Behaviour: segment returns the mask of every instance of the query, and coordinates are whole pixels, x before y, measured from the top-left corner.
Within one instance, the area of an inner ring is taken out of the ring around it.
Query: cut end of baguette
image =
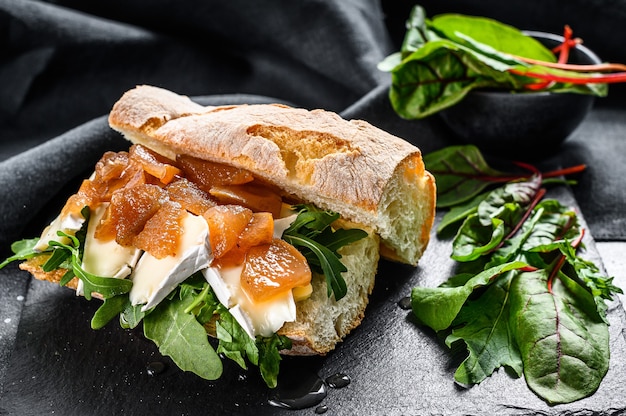
[[[279,334],[289,337],[292,341],[292,349],[281,352],[286,355],[323,355],[334,349],[337,343],[361,323],[373,288],[379,259],[378,240],[377,235],[371,234],[369,236],[341,249],[341,260],[349,271],[343,274],[348,290],[346,296],[337,301],[332,297],[327,296],[326,284],[324,276],[315,274],[312,280],[313,289],[311,297],[297,304],[297,319],[293,322],[288,322],[279,330]]]

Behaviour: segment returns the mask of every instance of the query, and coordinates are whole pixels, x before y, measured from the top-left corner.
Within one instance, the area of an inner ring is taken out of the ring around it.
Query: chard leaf
[[[14,261],[19,261],[28,259],[42,254],[43,253],[34,250],[35,245],[39,242],[39,238],[32,239],[25,239],[14,242],[11,246],[11,249],[14,254],[6,259],[0,263],[0,269],[4,268],[5,266]]]
[[[273,388],[277,387],[277,381],[281,357],[279,351],[287,349],[291,349],[292,345],[291,340],[283,335],[274,334],[270,337],[257,337],[256,344],[258,348],[259,356],[259,366],[261,374],[268,387]]]
[[[451,208],[443,217],[437,228],[437,235],[441,236],[454,225],[464,220],[477,212],[478,206],[489,194],[489,192],[485,192],[477,195],[466,202]]]
[[[455,380],[462,385],[467,386],[480,383],[501,366],[506,366],[512,369],[518,377],[522,375],[522,361],[518,350],[512,341],[513,334],[509,325],[509,289],[514,271],[503,274],[493,282],[478,299],[469,301],[460,311],[452,325],[457,328],[446,339],[446,343],[450,348],[454,342],[465,342],[469,355],[457,369],[455,373]]]
[[[612,283],[613,278],[609,278],[601,274],[597,266],[591,262],[583,259],[576,255],[576,250],[568,241],[564,241],[559,248],[568,262],[573,268],[578,281],[582,283],[592,295],[596,306],[596,311],[604,322],[608,325],[608,321],[606,315],[608,308],[604,300],[612,300],[614,293],[623,293],[623,291]]]
[[[609,353],[609,336],[607,326],[598,315],[593,298],[586,290],[563,274],[553,281],[551,292],[547,285],[548,273],[545,269],[534,272],[520,273],[514,278],[511,287],[511,309],[510,324],[521,353],[526,381],[532,390],[551,404],[567,403],[587,397],[595,392],[608,369]]]
[[[218,355],[209,343],[207,334],[204,328],[196,319],[194,315],[183,312],[193,300],[193,296],[189,295],[182,299],[177,296],[168,301],[163,301],[144,317],[144,335],[156,344],[162,354],[171,357],[178,367],[185,371],[190,371],[207,380],[214,380],[220,377],[222,373],[222,362]]]
[[[490,227],[484,226],[477,215],[473,215],[466,219],[453,242],[453,252],[451,256],[454,260],[462,262],[467,262],[475,260],[482,256],[495,250],[505,236],[505,224],[500,218],[492,218]]]
[[[420,322],[438,331],[448,328],[456,318],[464,304],[475,289],[488,285],[499,275],[508,271],[519,269],[527,265],[522,262],[514,262],[496,266],[481,272],[465,282],[462,286],[450,287],[441,286],[436,288],[420,287],[413,287],[411,295],[411,303],[413,312]]]
[[[390,102],[398,115],[407,119],[417,119],[426,117],[458,103],[473,89],[488,87],[505,91],[525,91],[527,85],[535,82],[534,76],[562,76],[588,78],[589,74],[551,68],[541,65],[530,65],[517,56],[555,63],[556,58],[552,52],[532,37],[524,35],[520,30],[491,19],[455,14],[440,15],[429,20],[421,6],[415,6],[407,23],[407,30],[400,53],[394,53],[380,63],[378,69],[391,73],[392,83],[389,93]],[[570,82],[551,82],[543,91],[570,92],[603,96],[607,94],[607,84],[574,84]]]
[[[447,147],[428,154],[424,156],[424,162],[427,170],[431,172],[437,178],[437,204],[438,208],[450,207],[470,200],[482,192],[489,186],[495,183],[502,182],[508,175],[492,168],[488,165],[479,149],[473,145],[460,145]]]
[[[457,14],[442,14],[434,17],[431,21],[431,28],[436,31],[442,36],[475,49],[487,55],[494,55],[506,62],[517,63],[511,57],[498,51],[503,51],[509,54],[551,62],[557,62],[554,54],[534,38],[524,35],[519,29],[490,18]]]
[[[477,206],[477,212],[481,222],[485,225],[489,225],[491,218],[496,217],[504,219],[501,214],[502,208],[508,204],[515,204],[510,206],[511,215],[508,221],[509,227],[514,226],[521,218],[524,208],[530,205],[541,186],[541,178],[537,175],[535,175],[528,180],[508,183],[501,187],[489,192],[485,199]]]

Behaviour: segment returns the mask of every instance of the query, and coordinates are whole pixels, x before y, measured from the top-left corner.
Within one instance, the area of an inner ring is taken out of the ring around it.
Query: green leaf
[[[255,342],[239,324],[230,313],[224,311],[220,313],[220,317],[216,324],[216,331],[219,342],[217,352],[223,354],[228,358],[234,361],[243,369],[247,369],[246,359],[255,366],[258,365],[259,356],[259,352]]]
[[[503,221],[497,218],[491,218],[491,227],[484,226],[477,215],[472,215],[464,221],[463,225],[459,231],[453,242],[453,252],[451,257],[456,261],[465,262],[476,260],[481,256],[489,253],[496,249],[505,236],[505,226]]]
[[[477,213],[478,205],[488,196],[489,192],[485,192],[477,195],[471,199],[461,204],[452,207],[442,218],[437,228],[437,235],[440,236],[442,235],[453,226],[460,223],[473,214]]]
[[[132,305],[129,301],[124,309],[124,310],[120,312],[120,326],[124,328],[131,329],[136,328],[139,324],[150,311],[142,311],[142,305]]]
[[[551,404],[567,403],[587,397],[595,392],[608,369],[609,359],[609,337],[607,325],[598,316],[593,298],[586,290],[563,274],[553,281],[551,293],[547,285],[548,273],[544,269],[535,272],[521,273],[514,278],[511,287],[511,314],[510,321],[515,337],[515,342],[519,346],[524,366],[524,373],[528,386],[537,394]]]
[[[502,366],[506,366],[512,369],[518,377],[522,375],[522,361],[518,350],[512,340],[513,334],[509,325],[509,287],[514,273],[509,271],[494,281],[478,299],[468,301],[466,306],[462,308],[452,325],[456,327],[446,339],[446,344],[450,347],[453,343],[461,341],[466,345],[469,355],[457,369],[455,373],[455,380],[462,385],[467,386],[480,383],[488,377],[497,369]]]
[[[445,287],[441,286],[436,288],[420,287],[413,287],[411,297],[412,310],[420,322],[437,331],[445,329],[450,326],[469,297],[475,289],[488,285],[499,275],[508,271],[522,268],[527,265],[522,262],[513,262],[490,268],[476,275],[461,286],[451,287]]]
[[[311,205],[297,205],[293,207],[299,211],[295,220],[284,232],[282,236],[284,240],[298,249],[306,258],[313,271],[324,275],[327,283],[327,292],[329,297],[334,294],[335,299],[339,300],[347,294],[347,286],[341,274],[347,270],[340,260],[341,256],[337,251],[342,247],[364,238],[368,235],[365,231],[358,229],[341,229],[333,230],[330,225],[339,218],[339,214],[331,211],[323,210]]]
[[[336,300],[339,300],[345,296],[347,292],[347,285],[340,273],[348,271],[337,255],[325,247],[308,238],[303,236],[287,235],[283,235],[284,240],[298,248],[307,248],[315,257],[312,259],[319,261],[321,271],[326,278],[327,288],[327,293],[329,297],[334,294]],[[309,258],[304,252],[305,257]]]
[[[615,293],[623,293],[622,289],[612,284],[613,278],[609,278],[600,273],[599,268],[591,262],[581,258],[576,255],[576,251],[568,241],[564,241],[559,248],[561,252],[565,255],[567,261],[573,267],[577,280],[581,282],[591,294],[596,305],[596,310],[603,321],[608,325],[608,321],[606,315],[608,308],[604,300],[612,300]]]
[[[500,178],[507,177],[505,173],[495,170],[488,165],[479,149],[473,145],[460,145],[447,147],[428,154],[424,156],[424,162],[427,170],[436,177],[437,187],[437,208],[443,208],[453,206],[470,200],[478,195],[491,185],[500,182]]]
[[[91,328],[95,330],[100,329],[125,310],[130,303],[128,296],[120,295],[105,300],[95,313],[91,321]]]
[[[257,337],[256,343],[259,353],[259,366],[262,377],[266,383],[270,388],[275,388],[277,385],[281,356],[279,352],[286,349],[291,349],[292,345],[291,340],[283,335],[274,334],[270,337]]]
[[[459,14],[442,14],[434,17],[431,21],[431,28],[436,31],[442,36],[469,47],[474,48],[488,55],[488,50],[483,47],[486,45],[497,53],[499,58],[512,63],[516,62],[503,53],[526,57],[549,62],[556,62],[556,58],[552,52],[535,39],[524,34],[517,28],[489,18],[477,16],[470,16]]]
[[[121,279],[97,276],[86,271],[81,267],[80,245],[79,241],[76,237],[68,235],[60,231],[59,234],[70,238],[70,244],[65,244],[55,241],[50,241],[49,244],[55,251],[60,250],[65,250],[69,252],[70,260],[70,264],[73,274],[83,282],[84,296],[87,300],[91,300],[93,292],[98,293],[105,299],[124,294],[129,292],[132,287],[132,281],[125,279]]]
[[[220,377],[222,373],[222,363],[218,355],[209,343],[207,334],[204,328],[196,319],[194,315],[184,312],[185,308],[193,301],[193,296],[188,296],[183,299],[175,297],[169,301],[162,302],[154,308],[151,313],[144,316],[144,333],[147,338],[155,342],[161,353],[172,358],[176,365],[184,371],[190,371],[207,380],[214,380]]]
[[[5,266],[14,261],[19,261],[28,259],[42,254],[43,253],[34,250],[35,245],[39,242],[39,238],[32,239],[25,239],[14,242],[11,246],[11,249],[14,254],[3,261],[0,265],[0,269],[4,268]]]
[[[460,101],[473,89],[490,88],[508,91],[524,92],[526,85],[535,82],[533,77],[525,76],[526,71],[534,73],[558,75],[562,73],[576,77],[588,77],[588,74],[579,73],[529,64],[517,57],[525,57],[554,63],[556,59],[553,53],[539,42],[515,28],[492,19],[456,14],[439,15],[428,21],[424,10],[419,6],[415,6],[407,23],[407,29],[400,53],[394,53],[381,62],[378,67],[383,71],[391,72],[392,83],[389,93],[390,102],[398,115],[407,119],[417,119],[426,117],[454,105]],[[555,82],[546,87],[546,91],[581,93],[605,96],[608,88],[605,84],[578,84]]]

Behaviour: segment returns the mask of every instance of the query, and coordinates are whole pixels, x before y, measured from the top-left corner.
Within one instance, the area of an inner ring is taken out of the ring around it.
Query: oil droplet
[[[153,376],[157,375],[161,373],[165,370],[165,365],[163,362],[155,361],[156,362],[152,362],[147,365],[147,374],[151,376]]]
[[[327,412],[328,411],[328,407],[325,405],[321,405],[317,407],[316,406],[315,413],[318,414],[323,414]]]
[[[327,396],[327,389],[326,385],[322,379],[315,375],[293,383],[285,383],[273,390],[268,400],[269,404],[281,408],[294,410],[310,408],[319,404]]]
[[[406,310],[410,310],[412,308],[411,303],[411,298],[408,296],[407,296],[398,301],[398,306],[402,309]]]
[[[342,373],[338,373],[331,376],[327,377],[325,381],[326,383],[329,387],[337,389],[345,387],[349,385],[351,381],[350,377],[347,375]]]

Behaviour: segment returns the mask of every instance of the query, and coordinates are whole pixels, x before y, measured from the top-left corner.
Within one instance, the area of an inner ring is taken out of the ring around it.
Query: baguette
[[[131,142],[141,144],[172,159],[180,153],[242,168],[278,186],[284,193],[312,203],[319,207],[341,213],[343,218],[372,228],[381,238],[383,257],[416,266],[428,243],[435,207],[435,182],[431,174],[425,170],[419,149],[403,140],[360,120],[347,121],[334,113],[322,110],[309,111],[278,105],[255,105],[204,107],[172,92],[151,86],[141,86],[126,92],[114,106],[109,117],[111,127],[120,132]]]
[[[294,355],[326,354],[361,322],[372,290],[380,257],[409,264],[416,265],[427,245],[434,218],[435,202],[435,184],[432,175],[425,170],[419,149],[414,146],[363,121],[347,121],[333,113],[321,110],[308,111],[280,105],[200,106],[188,98],[166,90],[149,86],[141,86],[125,93],[113,107],[109,117],[110,126],[121,133],[136,147],[144,147],[165,158],[176,161],[181,155],[240,169],[250,173],[258,183],[278,193],[283,201],[308,204],[340,214],[341,218],[332,225],[337,228],[366,230],[366,236],[338,250],[346,270],[342,275],[348,289],[341,299],[328,295],[326,276],[314,272],[310,281],[311,294],[297,302],[294,320],[287,320],[276,332],[291,339],[292,347],[280,353]],[[47,256],[38,256],[26,260],[20,266],[38,279],[59,282],[65,274],[62,269],[45,272],[42,268]],[[66,284],[81,291],[81,282],[75,277]],[[215,333],[215,323],[206,326],[209,333]],[[50,235],[50,230],[44,230],[40,242]],[[133,268],[130,280],[136,279],[137,270]]]

